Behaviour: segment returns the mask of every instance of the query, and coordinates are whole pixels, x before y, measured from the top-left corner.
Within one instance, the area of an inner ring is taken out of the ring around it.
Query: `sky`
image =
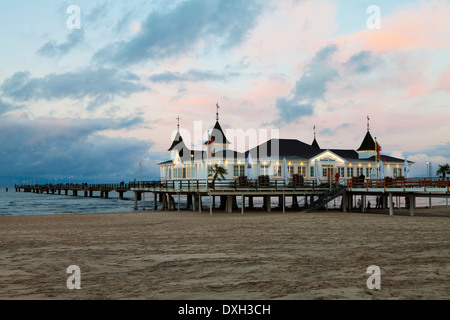
[[[20,0],[0,2],[0,38],[2,42],[0,56],[0,187],[30,181],[38,183],[95,182],[113,182],[157,179],[159,172],[157,164],[171,158],[167,151],[177,130],[177,116],[181,118],[180,129],[187,144],[199,149],[205,133],[215,125],[216,103],[220,104],[220,123],[225,130],[257,131],[261,137],[256,143],[264,143],[264,132],[276,132],[279,137],[312,143],[316,126],[317,141],[322,148],[358,149],[365,135],[369,116],[371,133],[381,145],[384,154],[415,161],[413,176],[426,176],[426,161],[431,161],[434,172],[440,164],[450,163],[450,1],[400,0],[268,0],[94,1]]]

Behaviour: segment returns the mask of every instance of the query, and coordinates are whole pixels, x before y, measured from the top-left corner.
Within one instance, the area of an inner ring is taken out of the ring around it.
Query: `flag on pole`
[[[405,159],[404,166],[404,178],[409,178],[409,165],[407,159]]]
[[[208,158],[212,158],[214,156],[213,153],[213,139],[212,135],[209,136],[208,147],[208,155],[207,153]]]
[[[382,160],[381,159],[381,150],[382,152],[381,144],[380,146],[375,138],[376,151],[377,155],[376,154],[377,160],[378,161]]]

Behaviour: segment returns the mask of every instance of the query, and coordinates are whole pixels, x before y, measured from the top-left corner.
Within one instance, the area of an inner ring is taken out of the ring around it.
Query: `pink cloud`
[[[432,1],[428,2],[423,2],[418,5],[410,7],[387,17],[382,17],[382,30],[364,30],[352,35],[346,36],[337,41],[353,45],[358,45],[375,52],[385,52],[395,50],[428,49],[450,48],[450,3],[446,1]]]

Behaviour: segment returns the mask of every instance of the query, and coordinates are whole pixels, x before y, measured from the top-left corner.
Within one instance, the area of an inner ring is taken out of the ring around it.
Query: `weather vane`
[[[219,121],[219,111],[220,107],[218,103],[216,105],[217,109],[216,116],[216,120]]]
[[[316,126],[315,124],[313,128],[314,130],[314,139],[316,139]]]
[[[179,115],[176,119],[177,119],[177,128],[179,132],[180,124],[180,119],[181,119]]]
[[[367,119],[367,131],[370,131],[370,118],[368,114]]]

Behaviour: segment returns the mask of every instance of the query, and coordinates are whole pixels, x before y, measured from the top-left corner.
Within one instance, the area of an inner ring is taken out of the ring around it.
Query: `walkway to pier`
[[[69,190],[72,196],[78,196],[78,193],[84,193],[84,197],[93,197],[95,192],[99,192],[99,196],[103,198],[109,198],[109,194],[113,191],[119,193],[119,198],[122,199],[125,192],[130,191],[128,184],[120,183],[122,184],[60,184],[54,185],[50,184],[42,185],[29,185],[15,186],[15,191],[18,192],[22,191],[26,192],[37,193],[56,194],[61,195],[62,193],[65,195],[70,195]]]

